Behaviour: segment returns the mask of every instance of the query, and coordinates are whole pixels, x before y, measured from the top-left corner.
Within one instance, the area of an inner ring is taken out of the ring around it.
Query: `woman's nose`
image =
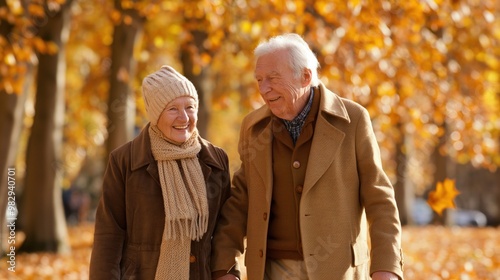
[[[186,110],[179,110],[179,113],[178,118],[182,120],[188,120],[189,118],[188,114]]]

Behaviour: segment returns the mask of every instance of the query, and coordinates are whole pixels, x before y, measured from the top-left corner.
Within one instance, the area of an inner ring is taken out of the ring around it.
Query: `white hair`
[[[262,42],[255,48],[254,53],[256,59],[264,55],[281,50],[288,50],[289,63],[292,70],[294,71],[297,78],[301,76],[304,68],[310,69],[312,74],[311,85],[314,86],[319,86],[319,80],[317,70],[320,66],[317,58],[303,38],[297,34],[293,33],[282,34],[271,38],[267,41]]]

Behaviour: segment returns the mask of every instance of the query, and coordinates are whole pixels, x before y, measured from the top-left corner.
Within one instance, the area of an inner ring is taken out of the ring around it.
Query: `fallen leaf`
[[[445,208],[455,208],[454,198],[460,193],[455,187],[455,181],[450,179],[446,179],[442,182],[438,182],[434,191],[430,192],[427,202],[434,211],[440,215],[441,215]]]

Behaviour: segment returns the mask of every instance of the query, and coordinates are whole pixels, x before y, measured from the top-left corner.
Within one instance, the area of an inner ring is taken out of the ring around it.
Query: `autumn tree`
[[[3,83],[0,87],[0,103],[2,107],[0,111],[0,134],[5,136],[0,139],[0,170],[6,170],[7,166],[12,165],[14,154],[12,144],[15,143],[12,138],[16,116],[15,115],[15,108],[18,101],[18,96],[7,92]],[[3,50],[7,49],[8,38],[11,33],[14,26],[4,15],[0,19],[0,44]],[[0,225],[5,225],[5,211],[7,207],[7,196],[2,196],[0,203]],[[6,245],[4,236],[7,236],[5,227],[0,228],[0,256],[5,251]],[[3,194],[7,193],[7,183],[6,172],[2,172],[0,175],[0,190]],[[0,0],[0,7],[1,11],[8,10],[8,6],[5,0]],[[9,53],[2,53],[1,57],[6,57]],[[6,80],[1,74],[2,80]]]
[[[28,144],[26,159],[26,178],[21,216],[26,237],[20,250],[29,252],[42,251],[66,252],[69,248],[66,224],[62,204],[61,184],[62,180],[62,151],[64,112],[65,72],[65,46],[68,36],[71,2],[73,1],[69,0],[62,5],[32,4],[30,10],[39,12],[34,16],[39,17],[40,23],[37,36],[42,39],[46,49],[38,54],[38,68],[36,80],[36,92],[35,115]]]
[[[7,168],[15,166],[15,161],[19,145],[19,138],[21,133],[24,102],[27,96],[26,91],[18,94],[13,93],[8,94],[4,91],[0,91],[0,133],[3,137],[0,138],[0,170],[7,170]],[[8,196],[3,194],[0,203],[0,224],[4,225]],[[8,185],[7,172],[3,172],[0,176],[0,189],[1,193],[6,194],[8,193],[7,189]],[[7,233],[5,232],[6,228],[0,229],[0,256],[4,249],[5,242],[8,238],[3,238]],[[20,186],[20,176],[12,176],[13,179],[17,180],[15,187]],[[13,192],[18,192],[15,188]],[[17,202],[15,207],[17,208]]]
[[[135,114],[135,98],[130,85],[132,78],[135,77],[135,66],[134,51],[140,41],[142,32],[144,20],[136,5],[142,1],[127,1],[115,0],[115,10],[113,14],[113,18],[115,25],[113,35],[113,42],[111,48],[110,86],[109,90],[107,114],[108,118],[107,131],[108,129],[107,149],[108,153],[132,138],[134,136]]]
[[[213,93],[219,80],[214,78],[219,68],[214,65],[216,58],[229,34],[228,30],[231,24],[229,20],[233,19],[230,13],[230,1],[217,2],[205,0],[182,2],[160,1],[136,6],[139,11],[146,19],[144,38],[141,53],[149,59],[139,62],[142,73],[138,77],[138,85],[143,76],[155,71],[163,64],[168,64],[175,68],[190,80],[197,90],[199,97],[198,128],[203,138],[208,136],[208,127],[210,122]],[[143,107],[139,96],[139,107]]]
[[[29,34],[22,34],[21,31],[26,26],[23,19],[26,14],[18,10],[13,10],[8,6],[6,1],[0,0],[0,58],[3,58],[4,63],[0,69],[0,136],[0,170],[7,170],[8,167],[14,167],[19,145],[19,139],[22,128],[24,108],[24,103],[27,97],[29,89],[31,85],[32,69],[33,68],[30,62],[32,48],[29,39],[23,38]],[[0,224],[5,225],[6,211],[8,195],[2,195],[0,201]],[[0,256],[4,251],[6,246],[7,236],[6,227],[0,228]],[[7,173],[3,171],[0,175],[0,193],[7,194]],[[17,176],[13,176],[16,181],[14,192],[18,193],[21,186],[21,179],[18,172]],[[15,208],[19,207],[17,201],[11,201],[16,203]],[[11,219],[15,217],[8,215]]]
[[[441,3],[436,11],[432,24],[435,28],[437,35],[445,45],[446,55],[444,63],[446,74],[442,79],[449,82],[450,97],[445,104],[447,136],[444,140],[446,144],[440,146],[440,153],[448,157],[448,171],[455,174],[454,178],[464,178],[465,174],[476,175],[473,182],[466,180],[457,180],[457,187],[465,195],[460,199],[462,208],[467,209],[476,209],[485,213],[490,221],[498,221],[498,217],[495,217],[496,207],[500,201],[500,180],[498,182],[500,157],[500,128],[499,124],[500,116],[500,52],[500,38],[497,31],[500,26],[498,5],[493,1],[468,1],[460,2],[453,1]]]
[[[205,28],[207,25],[204,19],[205,14],[202,12],[200,13],[197,6],[184,11],[184,19],[183,26],[185,26],[187,31],[185,38],[181,39],[180,53],[179,57],[181,62],[184,76],[191,81],[197,90],[199,98],[198,122],[197,126],[202,137],[206,137],[208,124],[210,119],[209,108],[209,95],[206,91],[204,81],[208,78],[207,71],[207,63],[203,61],[203,57],[212,57],[207,52],[205,45],[208,38],[208,34]]]

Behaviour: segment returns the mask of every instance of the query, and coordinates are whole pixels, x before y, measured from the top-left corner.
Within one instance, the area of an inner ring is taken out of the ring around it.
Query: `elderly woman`
[[[160,70],[146,77],[143,81],[142,87],[149,123],[136,138],[115,150],[110,155],[103,182],[102,195],[97,209],[94,242],[90,265],[90,279],[210,279],[210,267],[211,238],[221,206],[230,194],[230,180],[227,155],[224,151],[199,136],[197,129],[198,96],[193,84],[170,66],[163,66]]]

